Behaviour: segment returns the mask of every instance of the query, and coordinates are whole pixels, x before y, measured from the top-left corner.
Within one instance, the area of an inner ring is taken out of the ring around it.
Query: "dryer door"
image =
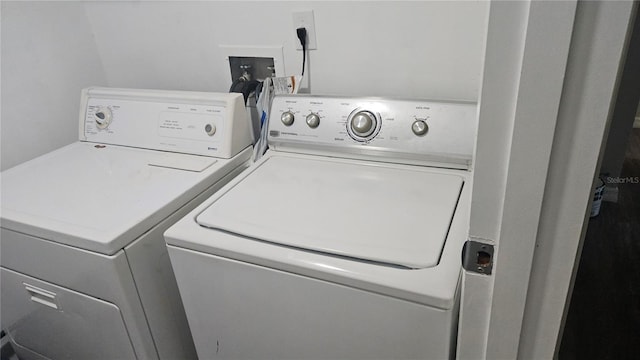
[[[41,356],[52,359],[135,359],[136,357],[119,309],[116,305],[81,293],[50,284],[5,268],[0,268],[2,303],[2,327],[9,334],[19,359],[43,358]]]

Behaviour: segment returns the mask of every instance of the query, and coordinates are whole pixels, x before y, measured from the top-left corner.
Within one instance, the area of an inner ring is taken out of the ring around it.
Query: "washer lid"
[[[444,245],[463,185],[463,179],[458,176],[432,172],[427,168],[333,159],[272,156],[227,192],[221,196],[195,219],[200,225],[234,233],[250,238],[310,250],[369,261],[414,268],[425,268],[437,265]]]

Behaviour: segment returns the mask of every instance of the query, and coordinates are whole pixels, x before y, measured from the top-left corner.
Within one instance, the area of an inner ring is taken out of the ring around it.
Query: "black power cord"
[[[303,28],[296,28],[297,36],[302,46],[303,56],[302,69],[302,71],[301,75],[304,75],[306,58],[306,54],[307,48],[306,50],[307,40],[307,33],[306,28],[302,27]]]
[[[233,82],[229,90],[230,93],[242,93],[244,98],[245,105],[251,92],[255,91],[258,86],[262,82],[255,80],[251,80],[251,76],[247,71],[243,75],[234,81]]]

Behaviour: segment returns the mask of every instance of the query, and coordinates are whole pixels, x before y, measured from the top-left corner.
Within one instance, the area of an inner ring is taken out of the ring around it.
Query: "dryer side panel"
[[[130,265],[132,275],[135,281],[137,290],[144,308],[150,330],[154,338],[159,357],[163,359],[196,359],[197,356],[176,282],[172,269],[163,235],[167,228],[183,217],[236,176],[247,167],[242,164],[231,171],[221,179],[170,216],[125,248],[125,253]]]

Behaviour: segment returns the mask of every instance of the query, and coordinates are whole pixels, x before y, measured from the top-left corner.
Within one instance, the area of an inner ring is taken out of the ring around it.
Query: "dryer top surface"
[[[232,160],[116,146],[77,142],[17,166],[2,173],[2,227],[8,229],[97,252],[112,254],[142,234],[195,196],[228,171]]]

